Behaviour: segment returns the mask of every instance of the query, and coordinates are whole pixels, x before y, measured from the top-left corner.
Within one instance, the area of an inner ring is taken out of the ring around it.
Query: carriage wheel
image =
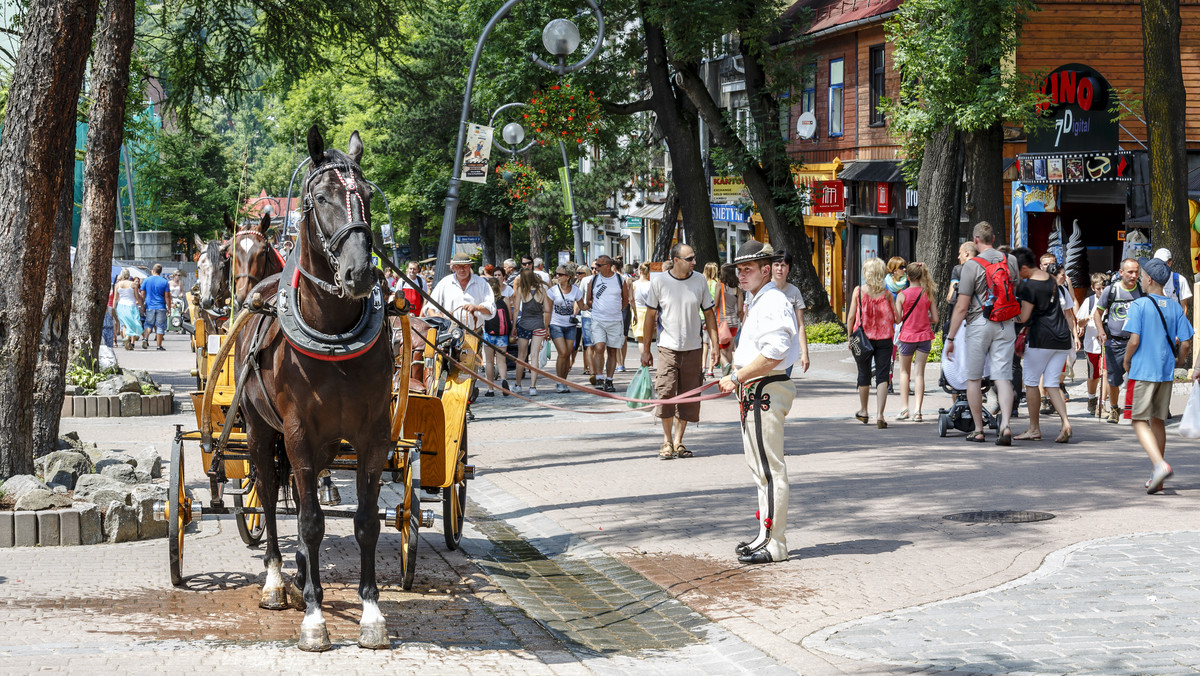
[[[465,513],[467,484],[466,479],[452,483],[443,490],[443,530],[444,538],[447,548],[451,551],[457,550],[461,539]],[[460,463],[465,464],[468,456],[467,445],[467,431],[464,425],[460,456]]]
[[[404,490],[402,503],[397,525],[400,532],[401,542],[402,587],[406,590],[411,590],[415,574],[418,533],[420,521],[420,500],[418,496],[420,477],[416,470],[417,464],[410,460],[406,460],[403,470]]]
[[[257,546],[261,541],[264,529],[262,514],[254,513],[242,513],[237,515],[236,520],[238,531],[244,543],[250,546]],[[246,478],[240,480],[240,487],[249,490],[243,495],[233,495],[235,508],[261,508],[262,504],[255,479],[256,471],[252,465]]]
[[[184,486],[183,445],[181,440],[177,439],[173,442],[170,477],[168,488],[168,526],[169,536],[168,540],[171,582],[175,586],[183,586],[184,582],[182,574],[183,538],[190,507],[187,502]]]

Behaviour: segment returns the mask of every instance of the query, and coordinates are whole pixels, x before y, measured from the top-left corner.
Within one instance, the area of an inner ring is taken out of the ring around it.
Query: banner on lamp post
[[[569,179],[567,167],[560,167],[558,171],[560,179],[560,183],[562,187],[564,211],[567,215],[573,215],[572,203],[571,186]]]
[[[483,125],[469,124],[466,137],[465,152],[463,159],[461,180],[469,182],[486,183],[490,165],[490,152],[492,145],[493,128]]]

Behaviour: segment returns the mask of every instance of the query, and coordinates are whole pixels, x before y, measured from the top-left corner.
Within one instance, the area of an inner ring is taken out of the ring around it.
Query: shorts
[[[575,325],[563,326],[557,326],[552,324],[549,329],[549,335],[552,340],[564,339],[569,343],[575,343],[579,327]]]
[[[591,320],[590,316],[581,316],[581,330],[579,334],[582,339],[582,346],[587,347],[593,343],[591,336]]]
[[[1070,350],[1027,347],[1025,351],[1022,362],[1023,366],[1023,382],[1026,387],[1036,387],[1041,384],[1048,388],[1060,386],[1062,374]]]
[[[1131,381],[1133,392],[1130,420],[1145,421],[1152,419],[1167,420],[1172,391],[1173,382]]]
[[[891,374],[893,344],[891,339],[876,340],[872,338],[871,342],[874,348],[871,353],[860,360],[856,359],[858,371],[857,386],[866,387],[871,384],[872,362],[874,365],[875,381],[876,385],[887,383]]]
[[[506,350],[508,343],[508,336],[494,336],[486,333],[482,335],[485,342],[490,345],[501,350]]]
[[[632,320],[632,311],[630,306],[625,306],[622,311],[623,335],[627,336],[630,335],[630,331]]]
[[[1105,365],[1107,369],[1107,382],[1114,387],[1119,387],[1124,383],[1125,372],[1123,363],[1127,346],[1127,341],[1121,341],[1110,339],[1105,340]]]
[[[167,325],[168,311],[164,308],[162,309],[148,309],[146,314],[145,329],[152,329],[155,334],[164,335]]]
[[[924,340],[926,341],[911,342],[901,341],[897,343],[899,355],[910,356],[918,352],[928,354],[931,350],[932,340]]]
[[[621,320],[609,321],[601,321],[593,319],[591,326],[591,338],[592,344],[597,344],[604,343],[608,349],[618,349],[623,347],[625,339]]]
[[[518,326],[516,328],[516,335],[517,339],[529,340],[535,337],[540,337],[544,338],[548,335],[545,328],[529,329],[525,329]]]
[[[657,374],[655,380],[655,396],[659,399],[667,399],[700,387],[702,383],[702,349],[675,351],[659,346],[657,352]],[[676,418],[689,422],[699,422],[700,401],[677,405],[659,405],[654,408],[654,415],[659,418]]]
[[[964,331],[965,337],[957,348],[965,349],[965,374],[968,381],[982,380],[986,361],[990,364],[990,377],[993,381],[1004,380],[1012,381],[1012,371],[1016,333],[1012,321],[993,322],[980,316],[967,324]]]
[[[1099,378],[1101,370],[1100,353],[1095,353],[1085,352],[1089,366],[1088,375],[1088,379],[1090,380]]]

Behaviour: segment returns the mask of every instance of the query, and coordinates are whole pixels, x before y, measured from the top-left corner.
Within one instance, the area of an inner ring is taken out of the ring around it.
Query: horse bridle
[[[236,241],[238,237],[245,235],[258,237],[270,248],[270,244],[265,236],[257,230],[243,230],[235,233],[234,238],[235,243],[233,256],[236,264],[236,249],[237,251]],[[238,280],[244,278],[251,280],[251,284],[256,284],[262,280],[258,277],[248,273],[236,273],[233,278],[234,286]]]
[[[370,225],[366,218],[365,202],[359,192],[358,183],[353,175],[355,171],[361,172],[361,168],[350,162],[330,162],[312,170],[306,178],[304,188],[303,206],[306,223],[310,218],[317,239],[321,244],[323,252],[333,271],[336,280],[339,269],[339,264],[332,248],[339,247],[343,240],[355,231],[363,231],[367,236],[369,242],[371,236]],[[347,215],[347,222],[326,239],[315,208],[315,200],[311,191],[311,183],[317,176],[332,171],[345,191],[345,204]],[[326,292],[343,298],[346,294],[340,285],[330,283],[320,279],[303,268],[297,259],[297,268],[301,274]],[[354,208],[356,203],[361,220],[353,220],[355,213]]]

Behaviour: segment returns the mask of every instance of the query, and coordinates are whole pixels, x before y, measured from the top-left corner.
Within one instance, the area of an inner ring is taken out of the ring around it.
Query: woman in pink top
[[[913,422],[922,422],[922,409],[925,387],[925,366],[934,336],[933,326],[938,324],[937,305],[930,300],[938,295],[931,274],[923,263],[915,262],[907,266],[908,287],[899,293],[896,299],[896,309],[901,319],[901,328],[897,337],[900,360],[899,383],[902,409],[896,419],[900,421],[909,419],[909,388],[910,376],[913,381],[916,399],[915,413],[912,417]]]
[[[871,258],[864,262],[862,270],[864,284],[853,291],[849,313],[851,334],[861,325],[874,347],[872,353],[861,360],[857,360],[858,374],[857,386],[860,400],[860,411],[854,416],[865,424],[869,423],[867,408],[870,390],[870,384],[873,362],[877,396],[877,427],[883,429],[887,427],[884,415],[891,364],[893,331],[901,316],[896,311],[892,294],[885,288],[884,279],[887,273],[886,265],[881,259]]]

